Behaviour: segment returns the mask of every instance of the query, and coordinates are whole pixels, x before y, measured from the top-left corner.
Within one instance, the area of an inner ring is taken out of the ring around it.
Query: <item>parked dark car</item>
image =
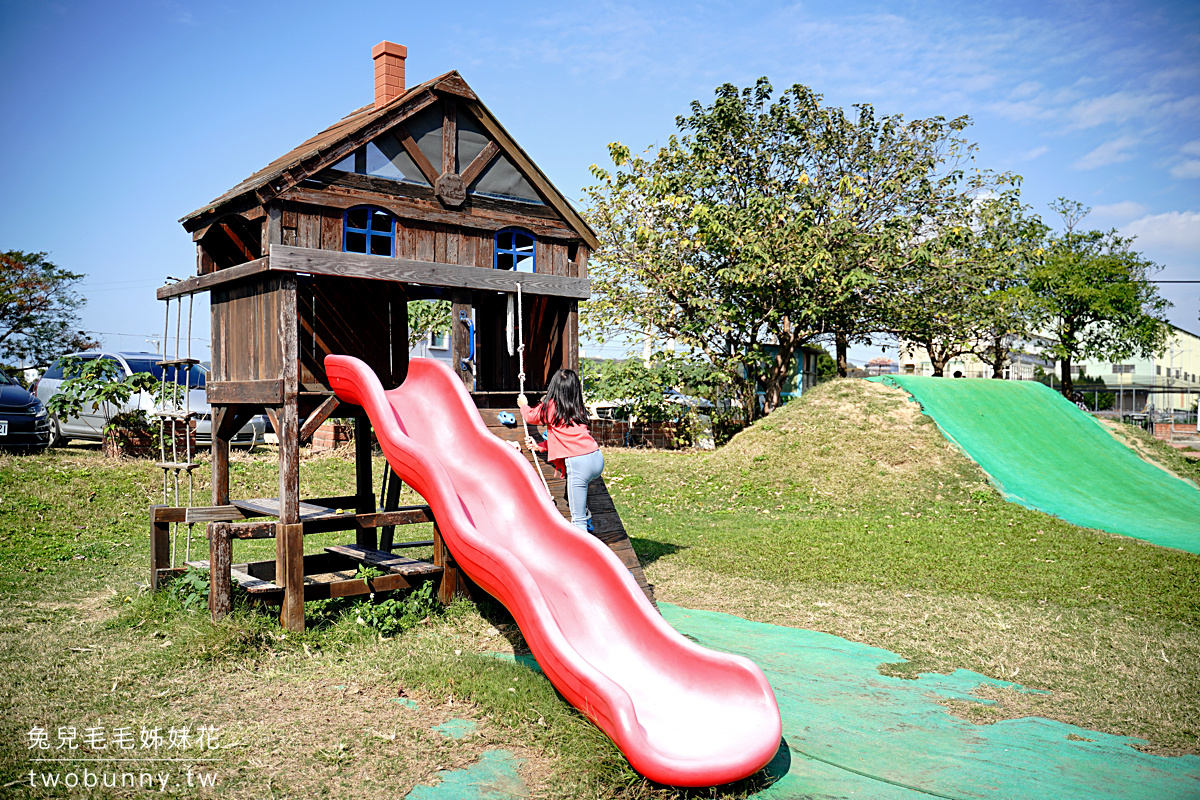
[[[42,402],[0,370],[0,448],[39,451],[47,447],[50,440],[50,425],[49,416]]]

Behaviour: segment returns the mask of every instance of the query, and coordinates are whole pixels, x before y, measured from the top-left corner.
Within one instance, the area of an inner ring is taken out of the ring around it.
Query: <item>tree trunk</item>
[[[1003,346],[1003,339],[999,337],[994,340],[992,368],[992,379],[1003,379],[1003,363],[1007,360],[1008,352]]]
[[[1061,382],[1061,394],[1069,400],[1071,400],[1073,392],[1073,384],[1071,374],[1071,356],[1068,354],[1062,359],[1060,376]]]
[[[944,377],[944,370],[949,358],[940,356],[931,347],[927,347],[926,351],[929,356],[933,372],[933,377]]]
[[[764,416],[767,415],[780,406],[782,389],[780,380],[773,379],[768,381],[764,388],[764,406],[763,410]]]
[[[835,333],[835,344],[837,364],[837,373],[838,377],[848,377],[848,339],[846,335],[842,330]]]

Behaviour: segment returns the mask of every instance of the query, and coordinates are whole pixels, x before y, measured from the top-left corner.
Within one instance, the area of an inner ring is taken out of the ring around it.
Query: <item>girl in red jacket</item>
[[[543,403],[531,408],[523,393],[516,400],[526,423],[546,426],[546,440],[537,444],[530,435],[526,437],[526,446],[547,453],[548,460],[559,473],[566,476],[566,491],[573,524],[585,530],[592,530],[590,514],[587,508],[588,485],[601,474],[604,464],[603,456],[587,427],[588,417],[579,379],[575,371],[560,368],[550,380]]]

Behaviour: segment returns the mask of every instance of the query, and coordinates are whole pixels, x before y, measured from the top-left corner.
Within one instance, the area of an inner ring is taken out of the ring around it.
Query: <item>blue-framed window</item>
[[[529,273],[536,273],[536,241],[533,235],[520,229],[505,229],[498,232],[495,237],[494,258],[494,268]]]
[[[391,214],[382,209],[370,206],[359,206],[348,209],[345,215],[344,222],[343,251],[386,256],[394,256],[394,220]]]

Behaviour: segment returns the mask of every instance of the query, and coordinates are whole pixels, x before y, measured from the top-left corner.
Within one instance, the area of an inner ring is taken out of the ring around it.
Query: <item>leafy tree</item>
[[[1163,317],[1170,303],[1158,295],[1156,287],[1146,279],[1160,267],[1131,249],[1132,239],[1119,236],[1116,231],[1076,231],[1078,225],[1090,210],[1078,203],[1061,198],[1051,206],[1063,219],[1064,231],[1050,239],[1045,258],[1031,269],[1029,287],[1042,303],[1048,318],[1048,331],[1058,341],[1044,350],[1061,363],[1061,392],[1070,399],[1073,391],[1071,364],[1082,359],[1116,361],[1135,355],[1147,358],[1162,352],[1169,332]]]
[[[63,372],[65,379],[47,403],[47,409],[61,419],[78,416],[85,406],[109,404],[117,408],[127,403],[133,395],[141,391],[156,392],[160,387],[160,381],[149,373],[136,373],[126,376],[121,375],[121,367],[116,361],[105,358],[86,359],[76,357],[64,359]],[[144,412],[136,411],[133,416],[144,419]]]
[[[698,352],[727,379],[747,417],[757,412],[756,389],[760,383],[768,388],[768,410],[776,405],[798,348],[820,332],[805,318],[801,268],[811,243],[806,215],[797,211],[797,197],[802,191],[803,165],[793,156],[789,138],[790,119],[799,112],[803,96],[794,90],[772,105],[770,84],[761,79],[751,90],[722,85],[711,107],[693,103],[691,116],[676,119],[685,136],[672,138],[652,156],[635,156],[622,144],[609,145],[616,174],[592,167],[600,184],[587,189],[591,202],[589,217],[602,242],[589,270],[595,296],[584,317],[601,338],[617,336],[672,338]]]
[[[817,356],[817,382],[823,382],[838,377],[838,364],[828,352],[823,348],[819,348],[819,352]]]
[[[978,291],[978,275],[969,259],[968,233],[959,226],[921,243],[922,255],[908,260],[888,276],[891,290],[886,302],[892,332],[902,341],[917,345],[928,354],[935,378],[943,376],[946,365],[953,359],[969,351],[975,332],[970,305],[966,299]]]
[[[635,419],[644,422],[664,421],[678,418],[682,411],[680,403],[671,399],[672,389],[684,394],[694,394],[711,400],[722,383],[721,376],[704,365],[672,353],[661,352],[653,354],[648,365],[639,359],[613,360],[583,359],[580,365],[580,375],[585,396],[592,402],[603,401],[614,403],[618,417]]]
[[[851,120],[841,108],[821,108],[814,102],[808,117],[796,122],[810,190],[805,199],[813,210],[812,220],[821,238],[819,270],[812,277],[821,307],[816,315],[834,345],[839,375],[845,377],[849,372],[848,346],[855,341],[870,344],[874,334],[896,331],[896,316],[925,307],[924,295],[940,278],[936,272],[939,261],[946,262],[948,237],[976,193],[1008,177],[965,172],[976,148],[961,135],[971,122],[966,115],[950,120],[940,117],[907,121],[899,114],[876,118],[872,105],[855,105],[856,118]],[[897,299],[915,300],[915,305],[897,307]]]
[[[967,118],[905,121],[899,116],[876,118],[870,105],[856,106],[856,117],[821,105],[821,96],[795,84],[772,103],[772,86],[763,78],[750,88],[721,85],[711,106],[693,102],[690,115],[676,120],[682,135],[639,157],[621,144],[609,145],[616,172],[592,167],[599,184],[589,188],[589,219],[602,242],[589,270],[596,296],[584,317],[600,337],[668,337],[696,350],[725,377],[748,417],[756,413],[755,391],[765,388],[764,412],[776,407],[799,348],[821,337],[833,337],[843,375],[848,344],[885,329],[880,316],[881,276],[913,257],[931,222],[945,215],[944,206],[962,201],[964,175],[957,167],[972,148],[956,135],[968,124]]]
[[[408,344],[410,349],[423,340],[431,333],[445,334],[449,332],[451,327],[451,305],[448,301],[420,300],[407,303],[408,327]]]
[[[1045,228],[1036,216],[1029,216],[1014,185],[998,194],[992,193],[1003,184],[1017,181],[1013,176],[982,173],[970,177],[965,192],[943,205],[944,216],[912,245],[912,256],[889,275],[889,291],[885,300],[893,334],[902,341],[920,346],[928,354],[935,376],[943,376],[947,363],[959,356],[972,352],[992,367],[992,377],[1001,377],[1017,342],[1029,338],[1041,319],[1040,306],[1028,288],[1029,266],[1041,258]],[[970,194],[987,189],[990,196],[972,198]]]
[[[35,366],[46,366],[63,352],[95,348],[99,344],[78,329],[79,323],[78,311],[87,302],[72,289],[84,275],[63,269],[46,259],[46,253],[30,253],[15,250],[0,253],[0,362],[23,361]]]
[[[979,205],[974,239],[979,268],[974,285],[975,292],[968,300],[972,309],[974,335],[971,350],[980,360],[991,366],[993,379],[1002,379],[1004,366],[1010,363],[1016,345],[1031,338],[1044,321],[1043,308],[1029,286],[1031,268],[1044,256],[1044,243],[1048,229],[1036,215],[1030,215],[1014,192],[1001,198],[985,201]]]

